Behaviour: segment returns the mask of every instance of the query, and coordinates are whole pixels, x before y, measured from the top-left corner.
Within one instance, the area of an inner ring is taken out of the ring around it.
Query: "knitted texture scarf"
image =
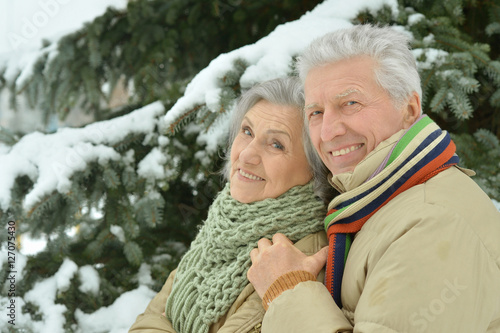
[[[308,235],[322,230],[326,207],[314,194],[312,181],[308,185],[294,187],[276,199],[269,199],[247,204],[242,204],[231,197],[229,184],[219,193],[209,210],[207,218],[189,249],[180,261],[174,281],[172,291],[166,303],[166,314],[177,333],[199,333],[208,332],[210,326],[226,313],[244,288],[249,283],[246,274],[251,265],[250,254],[251,250],[257,247],[258,240],[264,237],[270,239],[276,233],[282,233],[295,242]]]
[[[411,127],[407,131],[395,145],[382,163],[368,179],[365,183],[354,189],[337,196],[330,204],[325,223],[329,244],[325,282],[327,287],[338,306],[342,308],[340,288],[346,260],[354,233],[358,232],[366,221],[382,207],[399,194],[415,185],[423,183],[440,172],[458,163],[458,157],[455,153],[455,146],[448,133],[440,129],[429,117],[424,115]]]

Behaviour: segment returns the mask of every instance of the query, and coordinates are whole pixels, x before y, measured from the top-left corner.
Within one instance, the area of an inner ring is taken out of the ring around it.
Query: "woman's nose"
[[[260,149],[257,145],[257,144],[254,139],[253,141],[244,148],[240,153],[239,159],[244,163],[247,164],[257,165],[261,162],[261,158]]]

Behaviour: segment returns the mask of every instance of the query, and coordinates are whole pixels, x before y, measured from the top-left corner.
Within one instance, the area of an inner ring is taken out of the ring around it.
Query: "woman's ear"
[[[420,117],[421,113],[421,105],[420,96],[415,92],[413,92],[407,103],[406,108],[407,109],[402,112],[405,112],[404,119],[403,118],[404,125],[403,123],[404,129],[408,128]]]

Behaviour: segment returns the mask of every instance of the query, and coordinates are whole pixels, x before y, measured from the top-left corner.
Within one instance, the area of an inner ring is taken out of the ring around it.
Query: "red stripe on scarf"
[[[326,270],[327,275],[328,275],[328,272],[333,272],[334,265],[335,251],[335,240],[336,234],[329,234],[328,237],[329,245],[327,261],[326,266],[327,272]],[[325,285],[329,291],[331,291],[333,287],[333,280],[331,277],[331,273],[330,276],[325,277]]]
[[[447,162],[454,154],[456,148],[452,140],[447,148],[437,157],[431,162],[417,172],[411,177],[397,190],[377,208],[363,218],[353,222],[344,224],[334,224],[328,227],[327,233],[328,239],[332,233],[354,233],[358,232],[367,220],[381,208],[395,197],[406,190],[416,185],[422,184],[440,172],[443,171],[452,166],[451,164],[440,168],[439,167]],[[335,212],[335,209],[331,209],[328,214]]]

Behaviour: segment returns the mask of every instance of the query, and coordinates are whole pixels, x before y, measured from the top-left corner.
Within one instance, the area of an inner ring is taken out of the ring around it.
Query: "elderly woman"
[[[221,332],[258,332],[264,313],[261,299],[247,280],[247,272],[251,264],[250,253],[261,237],[270,238],[277,233],[284,234],[295,243],[296,247],[306,254],[313,254],[327,244],[322,222],[325,212],[324,202],[315,195],[313,180],[313,170],[319,170],[323,167],[312,147],[303,125],[303,95],[300,82],[295,77],[264,82],[252,88],[242,95],[232,119],[229,141],[228,156],[224,174],[228,182],[210,207],[207,218],[187,253],[183,257],[176,271],[172,272],[159,294],[153,299],[144,313],[139,316],[129,332],[166,332],[189,333]],[[316,188],[316,193],[321,192],[319,184]]]

